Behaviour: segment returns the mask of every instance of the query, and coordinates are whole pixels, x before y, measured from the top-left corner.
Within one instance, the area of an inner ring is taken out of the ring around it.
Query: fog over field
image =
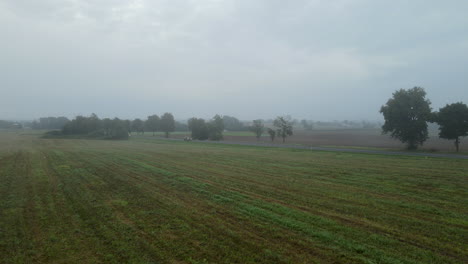
[[[40,1],[16,0],[1,0],[0,8],[0,119],[31,119],[46,116],[74,116],[80,114],[127,118],[142,117],[155,113],[172,112],[178,120],[195,116],[210,117],[217,113],[236,116],[241,119],[269,118],[288,114],[294,117],[318,120],[382,120],[379,109],[396,89],[423,86],[435,109],[457,101],[468,102],[468,1],[438,1],[312,0],[281,1],[277,0],[181,0],[135,1],[47,0]]]

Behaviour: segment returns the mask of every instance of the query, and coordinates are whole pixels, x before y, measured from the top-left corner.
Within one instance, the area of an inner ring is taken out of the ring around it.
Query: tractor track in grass
[[[358,219],[344,217],[341,215],[310,208],[305,206],[291,204],[280,199],[268,197],[264,195],[251,191],[246,190],[236,187],[230,187],[217,181],[211,180],[193,173],[189,174],[181,173],[185,176],[207,184],[220,190],[228,191],[241,194],[270,204],[276,204],[307,213],[311,213],[326,218],[333,219],[343,224],[345,224],[351,227],[357,227],[361,229],[369,231],[371,233],[375,233],[391,237],[393,239],[420,249],[436,252],[447,257],[460,261],[465,261],[464,257],[460,257],[453,252],[447,252],[447,249],[439,249],[436,247],[430,247],[416,241],[411,241],[412,238],[403,236],[394,230],[387,230],[387,228],[375,226]],[[222,178],[225,180],[230,180],[225,175],[211,170],[208,170],[206,166],[189,166],[185,163],[184,167],[192,171],[202,172],[203,174],[216,175],[216,178]],[[143,161],[148,165],[157,168],[161,167],[146,158],[144,159],[139,158],[138,161]],[[176,168],[176,162],[165,160],[165,166]],[[264,187],[272,188],[275,186],[273,185],[268,185]],[[430,219],[424,219],[435,223],[437,221]],[[252,184],[259,184],[259,182],[249,181]],[[131,161],[132,157],[126,157]],[[405,216],[409,218],[414,216]],[[180,173],[174,172],[175,175]]]
[[[244,148],[228,141],[223,145],[158,140],[149,138],[133,138],[128,141],[22,139],[16,151],[3,150],[0,154],[0,229],[0,263],[96,263],[143,263],[151,261],[161,263],[449,263],[467,263],[466,244],[466,179],[468,164],[461,159],[386,156],[317,151],[287,146],[248,145]]]
[[[202,201],[196,202],[192,198],[179,195],[180,194],[174,195],[174,191],[173,187],[166,186],[166,184],[161,184],[161,179],[159,178],[149,177],[149,175],[140,173],[136,174],[131,172],[131,170],[123,169],[129,165],[127,165],[113,161],[99,160],[99,163],[103,162],[95,172],[101,175],[101,171],[114,172],[119,171],[121,176],[128,177],[128,179],[133,179],[129,182],[143,182],[146,184],[142,187],[138,187],[146,193],[154,193],[156,189],[161,194],[171,195],[170,196],[166,196],[167,202],[174,202],[183,206],[192,206],[196,204],[203,207],[197,207],[200,212],[204,212],[211,215],[210,208],[204,208]],[[231,230],[236,230],[236,232],[241,232],[244,236],[248,236],[259,243],[263,244],[268,243],[268,238],[264,237],[260,234],[259,234],[257,229],[249,223],[249,226],[244,225],[245,230],[238,230],[238,223],[235,219],[239,220],[236,216],[226,211],[222,214],[223,216],[230,215],[226,218],[223,218],[224,224],[227,224],[232,227]],[[314,255],[326,258],[327,254],[322,253],[322,249],[316,249],[312,252],[311,249],[304,246],[303,248],[304,252],[313,253]],[[97,161],[99,157],[91,154],[91,158]],[[216,212],[220,212],[224,209],[217,207]],[[141,230],[138,231],[143,234],[148,235]],[[149,165],[155,168],[160,168],[153,165]],[[291,231],[283,230],[288,232],[295,233]],[[216,186],[221,188],[223,186]],[[198,180],[202,180],[197,178],[196,178]],[[79,161],[83,162],[84,160]]]

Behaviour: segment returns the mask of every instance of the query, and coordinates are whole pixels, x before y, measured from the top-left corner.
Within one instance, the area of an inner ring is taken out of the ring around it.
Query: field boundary
[[[380,150],[362,149],[346,148],[324,147],[315,147],[311,146],[283,144],[259,143],[242,142],[224,141],[210,141],[194,140],[190,142],[214,144],[236,145],[247,146],[265,147],[282,148],[299,149],[317,151],[340,152],[352,153],[371,154],[383,155],[402,156],[410,156],[423,157],[440,158],[463,159],[468,159],[468,155],[450,154],[437,153],[419,152],[404,152],[392,151]],[[173,141],[183,141],[183,139],[167,138],[156,138],[159,139]]]

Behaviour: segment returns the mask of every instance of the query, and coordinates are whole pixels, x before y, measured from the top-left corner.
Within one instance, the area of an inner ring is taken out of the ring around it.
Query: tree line
[[[253,120],[252,126],[250,127],[250,131],[254,132],[258,141],[266,129],[266,131],[269,135],[271,141],[274,141],[277,136],[282,138],[282,142],[284,143],[286,138],[293,135],[293,126],[294,122],[285,117],[279,116],[273,122],[273,128],[269,127],[270,128],[265,128],[262,120]]]
[[[22,129],[23,127],[23,125],[19,123],[10,121],[0,120],[0,129]]]
[[[72,120],[64,124],[59,134],[68,135],[84,135],[88,137],[115,139],[127,139],[132,132],[140,133],[144,133],[145,130],[154,132],[159,131],[163,131],[166,137],[169,137],[169,133],[175,131],[176,123],[172,114],[170,113],[164,113],[161,117],[154,115],[148,116],[148,120],[144,121],[140,119],[127,120],[116,118],[113,119],[107,118],[100,119],[95,113],[88,117],[82,116],[77,116]],[[58,135],[56,131],[54,135]]]
[[[209,120],[194,117],[189,119],[186,124],[174,121],[174,117],[170,112],[159,116],[155,114],[148,116],[146,120],[139,119],[129,120],[124,120],[117,118],[112,119],[108,118],[100,119],[94,114],[88,117],[78,116],[72,120],[62,117],[53,117],[41,118],[33,123],[33,128],[50,129],[62,128],[60,133],[66,135],[86,135],[92,137],[97,137],[117,139],[127,139],[132,132],[143,135],[146,131],[152,132],[154,136],[156,132],[163,132],[165,137],[169,137],[170,133],[176,131],[190,131],[192,139],[205,140],[222,140],[224,130],[241,131],[252,131],[259,140],[266,131],[273,142],[277,136],[284,142],[288,136],[293,135],[293,129],[294,121],[287,117],[277,117],[272,123],[272,127],[266,127],[261,119],[253,120],[251,125],[247,126],[234,117],[216,115]],[[425,90],[419,86],[407,90],[403,89],[397,90],[389,100],[380,109],[385,121],[382,127],[382,133],[388,134],[406,144],[408,149],[416,149],[424,143],[429,137],[428,128],[428,123],[437,123],[439,127],[439,137],[444,139],[453,140],[457,151],[459,151],[459,145],[462,138],[468,135],[468,107],[462,102],[448,104],[437,111],[433,112],[430,106],[431,102],[427,99]],[[300,123],[307,130],[313,129],[313,124],[303,119]],[[3,126],[7,127],[12,125],[4,122]],[[348,125],[354,125],[350,121]]]
[[[156,132],[163,132],[165,137],[169,137],[171,132],[178,131],[190,131],[192,139],[201,140],[221,140],[224,138],[223,134],[226,128],[237,131],[250,131],[254,133],[258,140],[267,131],[272,142],[276,137],[280,137],[284,143],[286,138],[293,134],[293,122],[287,118],[283,117],[277,117],[273,122],[273,128],[266,128],[262,120],[258,119],[253,121],[251,126],[246,126],[235,117],[215,115],[214,117],[206,121],[202,118],[198,118],[194,117],[189,119],[186,124],[175,121],[174,116],[170,113],[165,113],[160,116],[155,114],[148,116],[146,120],[137,118],[133,120],[128,120],[116,118],[105,118],[101,119],[95,114],[88,116],[77,116],[72,120],[62,117],[55,118],[55,117],[40,118],[35,124],[34,128],[39,129],[57,129],[61,125],[61,130],[49,132],[47,136],[74,135],[84,136],[92,138],[115,139],[128,139],[131,133],[143,134],[146,132],[152,132],[154,137]]]
[[[253,120],[251,124],[247,124],[232,116],[227,115],[221,116],[216,114],[211,120],[206,120],[194,117],[185,122],[172,121],[169,113],[165,113],[161,117],[155,114],[148,116],[146,120],[138,118],[131,120],[124,120],[117,118],[112,119],[108,118],[100,119],[94,114],[89,117],[82,116],[78,116],[72,121],[65,117],[44,117],[27,124],[27,126],[36,129],[62,129],[60,134],[73,135],[86,135],[90,137],[119,138],[125,137],[123,131],[130,133],[144,134],[146,132],[152,132],[154,137],[156,132],[164,132],[167,138],[170,132],[176,131],[181,132],[191,132],[192,139],[205,140],[223,140],[223,131],[250,131],[254,133],[258,141],[265,132],[269,135],[271,142],[277,137],[283,138],[283,143],[287,137],[292,135],[293,126],[297,125],[307,131],[311,131],[316,124],[319,127],[344,128],[361,128],[372,127],[376,124],[369,124],[365,121],[356,122],[347,120],[343,121],[323,122],[319,121],[315,122],[308,120],[296,120],[289,116],[281,117],[264,121],[259,119]],[[270,127],[265,127],[265,123],[270,124]],[[51,134],[57,134],[56,131]],[[173,123],[174,129],[171,128]]]
[[[34,129],[61,129],[65,126],[64,125],[71,121],[67,118],[62,116],[63,117],[43,117],[38,119],[40,120],[34,120],[31,124],[31,128]]]
[[[388,134],[406,144],[408,149],[415,149],[422,144],[429,138],[428,131],[428,123],[437,123],[439,126],[439,137],[444,139],[453,140],[457,153],[459,150],[460,139],[468,135],[468,108],[466,104],[460,102],[448,104],[437,111],[433,112],[430,106],[431,104],[430,100],[426,98],[426,93],[423,87],[415,87],[407,90],[401,89],[396,91],[386,104],[381,107],[380,111],[383,115],[385,120],[382,130],[383,134]]]
[[[211,120],[207,121],[201,118],[192,117],[188,121],[188,127],[191,132],[191,136],[193,139],[202,140],[210,139],[211,140],[223,140],[223,134],[225,127],[223,120],[220,115],[215,115]]]
[[[246,126],[235,117],[217,115],[211,120],[207,122],[203,119],[194,117],[188,120],[187,124],[175,121],[174,116],[170,113],[165,113],[160,116],[155,114],[148,116],[146,120],[138,118],[131,120],[124,120],[117,118],[112,119],[108,118],[100,119],[95,113],[88,117],[82,116],[78,116],[64,123],[59,134],[66,135],[85,135],[88,137],[94,137],[114,139],[127,139],[131,133],[143,134],[146,132],[152,132],[154,137],[156,132],[163,132],[166,138],[169,137],[171,132],[178,131],[191,131],[192,138],[202,140],[208,139],[213,140],[219,140],[223,139],[223,133],[225,128],[238,131],[249,130]],[[37,124],[51,124],[52,118],[41,118]],[[40,126],[38,125],[34,128],[44,128],[47,126]],[[53,129],[58,128],[55,126],[49,128]],[[51,134],[57,135],[57,131]]]
[[[215,115],[213,118],[207,121],[201,118],[192,118],[188,120],[188,127],[191,132],[191,136],[193,139],[202,140],[210,139],[211,140],[219,140],[223,139],[223,133],[226,125],[223,119],[220,115]],[[288,119],[284,117],[277,117],[273,123],[273,128],[266,128],[262,120],[258,119],[252,121],[252,126],[246,126],[245,129],[250,131],[254,133],[258,141],[266,130],[270,136],[271,141],[274,141],[276,136],[281,137],[284,144],[286,137],[293,135],[293,122]]]

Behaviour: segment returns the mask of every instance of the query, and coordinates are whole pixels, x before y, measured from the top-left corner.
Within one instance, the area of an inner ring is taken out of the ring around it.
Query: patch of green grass
[[[429,153],[433,152],[443,154],[453,154],[464,155],[468,155],[468,152],[462,151],[458,152],[450,151],[442,151],[435,149],[427,149],[423,147],[416,150],[410,150],[399,148],[387,148],[373,147],[353,146],[349,146],[329,145],[322,145],[324,146],[319,146],[322,147],[337,148],[352,149],[373,150],[393,151],[406,152],[418,152]]]
[[[468,221],[468,164],[467,160],[326,152],[159,140],[150,136],[137,136],[128,141],[106,141],[75,139],[41,139],[36,135],[0,134],[0,142],[6,142],[0,153],[0,263],[311,263],[465,263],[468,258],[466,241]]]
[[[226,136],[247,136],[252,137],[256,134],[250,131],[225,131],[223,134]],[[262,136],[269,136],[266,133]]]

